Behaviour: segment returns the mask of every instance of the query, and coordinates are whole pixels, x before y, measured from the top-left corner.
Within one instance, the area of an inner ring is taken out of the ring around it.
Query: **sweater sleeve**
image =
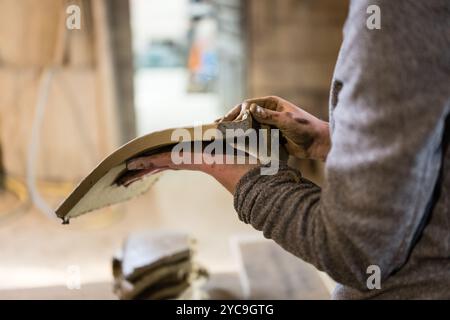
[[[450,107],[450,71],[449,6],[447,1],[416,2],[379,0],[363,1],[352,1],[344,32],[344,38],[334,77],[341,84],[338,98],[332,106],[332,147],[327,159],[325,170],[326,181],[322,189],[301,176],[299,172],[283,164],[276,175],[263,176],[257,168],[247,173],[239,182],[234,197],[235,208],[241,220],[252,225],[290,252],[329,274],[337,282],[361,290],[366,290],[367,268],[372,264],[380,267],[382,281],[390,276],[406,262],[425,221],[441,164],[441,145],[445,119]],[[367,8],[372,3],[381,8],[381,30],[366,29]]]

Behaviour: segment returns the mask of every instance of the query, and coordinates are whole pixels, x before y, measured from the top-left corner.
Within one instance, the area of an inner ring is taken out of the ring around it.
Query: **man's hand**
[[[120,183],[127,186],[147,175],[148,175],[167,170],[187,170],[203,172],[212,176],[219,182],[229,191],[234,195],[235,188],[238,182],[243,175],[253,168],[259,166],[256,164],[220,164],[216,163],[208,164],[204,162],[200,164],[193,164],[193,160],[191,164],[174,164],[172,160],[170,151],[146,157],[141,157],[130,160],[127,164],[127,169],[135,173],[126,177],[127,178]],[[194,155],[192,152],[191,156],[192,160]]]
[[[325,160],[331,147],[328,123],[317,118],[291,103],[279,97],[273,96],[250,99],[236,106],[226,115],[217,121],[226,121],[241,120],[246,111],[250,111],[253,117],[260,123],[272,125],[280,129],[287,141],[286,148],[290,154],[298,158],[316,159]]]

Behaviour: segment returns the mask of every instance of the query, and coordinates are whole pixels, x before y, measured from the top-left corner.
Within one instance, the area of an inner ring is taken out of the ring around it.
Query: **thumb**
[[[280,112],[271,110],[269,109],[263,108],[253,103],[250,107],[250,111],[253,117],[259,122],[263,124],[267,124],[271,125],[278,126],[280,118]]]
[[[151,168],[152,166],[151,162],[145,157],[139,157],[129,160],[127,163],[127,169],[130,170],[146,170]]]

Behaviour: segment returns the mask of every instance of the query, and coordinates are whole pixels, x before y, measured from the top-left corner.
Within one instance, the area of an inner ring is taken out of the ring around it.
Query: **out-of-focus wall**
[[[247,82],[247,95],[253,97],[271,95],[277,95],[289,100],[313,114],[324,120],[328,119],[328,100],[333,71],[342,39],[342,28],[348,11],[348,1],[324,0],[249,0],[245,1],[246,7],[246,16],[243,22],[246,30]],[[301,166],[319,181],[321,180],[321,163],[309,161],[302,161]]]
[[[99,142],[98,138],[95,89],[96,81],[94,68],[95,62],[91,16],[81,2],[77,3],[83,8],[81,30],[66,31],[65,25],[66,9],[65,1],[58,0],[28,1],[0,0],[0,9],[0,83],[2,90],[0,97],[0,116],[2,120],[1,135],[5,168],[8,175],[21,178],[25,175],[28,148],[38,95],[38,91],[41,86],[44,70],[55,64],[59,65],[49,86],[49,93],[39,141],[39,153],[36,165],[39,178],[63,180],[71,178],[85,170],[98,158]],[[86,154],[79,157],[84,149]],[[65,53],[60,52],[63,46]]]
[[[189,22],[189,4],[190,0],[172,0],[168,1],[154,0],[130,0],[131,8],[131,20],[133,31],[133,49],[137,52],[148,50],[149,41],[154,40],[165,40],[169,39],[175,42],[183,40],[186,36],[186,32]]]
[[[246,96],[246,72],[247,65],[246,50],[245,50],[248,33],[243,22],[246,17],[246,0],[212,0],[216,10],[216,17],[218,25],[218,37],[217,42],[218,46],[217,50],[219,63],[217,91],[220,105],[224,112],[242,101]]]
[[[40,88],[45,87],[44,74],[50,67],[54,70],[53,77],[49,84],[42,124],[39,131],[38,152],[35,162],[37,179],[67,181],[77,180],[90,171],[97,162],[121,143],[134,136],[134,126],[132,92],[132,64],[128,4],[128,0],[19,0],[0,0],[0,112],[0,142],[2,146],[4,167],[7,175],[23,179],[26,173],[26,163],[29,156],[28,148],[32,137],[32,125],[36,118],[36,107]],[[81,8],[81,29],[66,29],[67,7],[74,4]]]
[[[323,119],[327,119],[329,90],[333,71],[342,39],[342,29],[347,13],[348,1],[322,0],[250,0],[247,4],[247,55],[248,95],[257,96],[275,94],[288,99]]]

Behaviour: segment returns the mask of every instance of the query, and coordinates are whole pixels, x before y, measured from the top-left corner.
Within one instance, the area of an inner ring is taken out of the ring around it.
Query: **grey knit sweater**
[[[450,0],[369,0],[353,0],[351,4],[348,18],[344,28],[344,39],[335,70],[330,101],[330,122],[332,146],[326,162],[326,180],[322,189],[302,177],[299,172],[284,165],[276,175],[265,176],[255,169],[246,174],[239,182],[234,197],[235,207],[241,220],[252,225],[293,254],[324,271],[339,283],[333,295],[336,299],[395,298],[450,298],[450,153],[448,149],[450,98]],[[367,6],[377,4],[381,10],[381,30],[366,29]],[[381,289],[367,288],[368,268],[372,264],[381,269]]]

